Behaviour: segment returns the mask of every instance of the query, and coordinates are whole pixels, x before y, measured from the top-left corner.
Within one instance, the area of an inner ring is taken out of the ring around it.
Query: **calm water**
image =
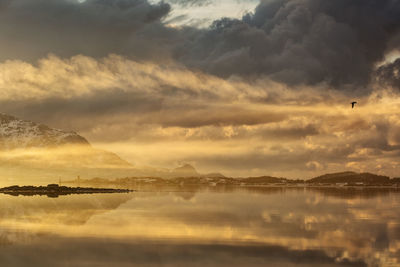
[[[0,195],[0,266],[219,266],[400,266],[400,192],[394,190],[306,189],[286,189],[282,188],[222,189],[148,188],[142,192],[127,194],[117,194],[70,196],[55,198]]]

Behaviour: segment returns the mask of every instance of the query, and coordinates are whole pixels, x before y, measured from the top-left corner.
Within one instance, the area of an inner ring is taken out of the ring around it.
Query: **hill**
[[[200,175],[192,165],[188,164],[183,164],[185,165],[176,168],[171,171],[171,176],[176,177],[196,177],[200,176]]]
[[[345,172],[327,174],[313,178],[307,181],[309,183],[332,183],[330,184],[339,183],[354,183],[375,184],[386,184],[391,182],[390,178],[386,176],[383,176],[370,173],[365,173]]]

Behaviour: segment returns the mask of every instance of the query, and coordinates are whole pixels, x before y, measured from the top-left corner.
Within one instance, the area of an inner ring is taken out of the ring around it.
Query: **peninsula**
[[[24,196],[45,195],[49,197],[57,198],[57,197],[62,195],[79,194],[84,194],[107,193],[126,193],[133,192],[133,190],[125,189],[102,188],[82,187],[74,187],[60,186],[57,184],[50,184],[46,186],[20,186],[16,185],[2,188],[0,188],[0,193],[7,194],[15,196],[24,195]]]

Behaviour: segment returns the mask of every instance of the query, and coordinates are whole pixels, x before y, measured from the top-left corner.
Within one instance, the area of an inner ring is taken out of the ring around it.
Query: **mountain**
[[[180,177],[225,177],[221,174],[217,173],[206,175],[199,174],[193,166],[186,164],[172,170],[148,167],[138,168],[134,168],[132,164],[122,159],[114,153],[94,148],[86,139],[75,132],[55,129],[45,125],[22,119],[6,114],[0,113],[0,178],[11,180],[11,181],[24,179],[30,182],[40,179],[44,182],[54,182],[60,179],[70,179],[77,176],[88,177],[98,177],[109,178],[134,176],[141,177],[148,177],[148,176],[169,178]]]
[[[84,175],[93,176],[101,174],[107,176],[123,175],[125,170],[130,170],[133,166],[114,153],[94,148],[90,144],[85,138],[72,131],[67,131],[51,128],[45,125],[21,119],[5,114],[0,114],[0,177],[10,179],[41,179],[45,179],[49,177],[53,177],[61,178],[79,175]]]
[[[65,131],[54,129],[42,124],[38,124],[30,121],[22,120],[6,114],[0,113],[0,148],[3,149],[31,148],[36,147],[58,147],[64,145],[77,145],[90,146],[89,142],[84,138],[76,133],[71,131]]]
[[[207,173],[209,174],[204,174],[203,177],[210,178],[226,178],[226,176],[221,173]]]
[[[184,165],[174,169],[171,172],[171,176],[176,177],[197,177],[201,176],[192,165],[188,164],[184,164]]]
[[[385,184],[390,182],[390,178],[386,176],[384,176],[368,173],[343,172],[339,172],[341,173],[337,173],[327,174],[313,178],[307,181],[307,182],[312,183],[355,183],[376,184]]]
[[[185,164],[181,166],[171,170],[168,175],[161,175],[161,177],[178,178],[195,178],[225,178],[224,174],[219,173],[215,173],[201,174],[191,165],[189,164]]]

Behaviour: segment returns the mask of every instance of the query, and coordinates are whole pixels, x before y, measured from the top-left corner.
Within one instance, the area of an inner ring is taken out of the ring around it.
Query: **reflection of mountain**
[[[341,199],[370,199],[381,196],[387,196],[392,193],[400,193],[400,190],[395,188],[384,188],[386,187],[381,188],[377,187],[373,188],[363,187],[315,187],[313,188],[308,188],[307,190],[321,193],[322,195],[327,196],[333,197]]]
[[[325,197],[333,197],[339,199],[371,199],[377,197],[382,197],[387,196],[394,193],[396,194],[400,193],[400,188],[382,187],[327,187],[284,187],[266,187],[250,186],[248,187],[242,187],[220,188],[219,191],[240,191],[258,194],[262,195],[279,194],[285,194],[309,192],[311,194],[317,193]]]
[[[194,198],[196,194],[196,190],[191,189],[191,191],[189,190],[175,191],[174,194],[175,195],[179,197],[183,200],[189,201],[193,199]]]
[[[45,225],[49,223],[60,225],[83,225],[94,215],[105,213],[118,208],[122,204],[133,198],[133,194],[105,194],[99,195],[71,195],[67,197],[54,199],[53,198],[39,197],[32,198],[26,197],[20,197],[16,198],[12,196],[0,195],[0,224],[3,220],[13,220],[17,221],[23,219],[27,224],[31,221],[36,224],[39,222]]]
[[[35,231],[41,229],[47,231],[51,230],[50,224],[61,228],[74,227],[85,225],[93,216],[104,214],[116,209],[121,205],[133,198],[133,194],[123,194],[119,195],[111,194],[103,195],[78,195],[55,199],[51,198],[41,197],[30,198],[26,197],[16,197],[5,195],[0,195],[0,223],[2,226],[2,231],[0,231],[0,246],[5,250],[4,246],[14,245],[20,243],[32,242],[41,236],[36,236]],[[10,221],[13,225],[12,230],[6,228]],[[5,264],[4,266],[14,266]]]

